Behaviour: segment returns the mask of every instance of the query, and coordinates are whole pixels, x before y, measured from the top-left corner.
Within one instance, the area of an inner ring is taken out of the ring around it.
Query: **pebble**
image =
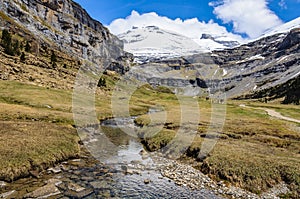
[[[177,186],[187,186],[193,190],[198,190],[209,189],[214,190],[215,193],[221,195],[226,195],[232,198],[250,198],[252,199],[261,198],[257,195],[252,193],[236,187],[232,187],[228,188],[222,181],[218,182],[213,181],[207,176],[202,173],[198,170],[194,169],[193,167],[189,165],[183,164],[175,160],[169,160],[161,158],[158,158],[157,162],[158,161],[162,163],[160,169],[162,176],[166,177],[173,180]]]
[[[113,175],[113,173],[107,173],[106,176],[108,177],[112,177]]]
[[[6,186],[8,184],[3,181],[0,181],[0,188],[2,188]]]
[[[126,172],[128,169],[128,167],[124,165],[123,166],[122,164],[121,169]]]
[[[101,163],[96,165],[86,163],[85,159],[83,160],[79,159],[68,163],[63,164],[70,169],[66,170],[60,170],[61,166],[48,169],[51,173],[52,178],[47,180],[39,179],[34,179],[35,182],[40,181],[42,187],[38,188],[34,191],[28,194],[23,198],[43,198],[52,196],[56,197],[61,196],[66,196],[70,198],[84,198],[86,197],[93,198],[97,197],[96,194],[100,197],[115,197],[116,194],[111,190],[110,180],[113,180],[113,172],[119,172],[131,175],[136,174],[141,175],[141,170],[146,169],[145,174],[149,168],[152,168],[152,165],[142,165],[141,162],[131,162],[130,165],[122,165],[121,168],[115,171],[111,168],[109,169],[102,164]],[[193,190],[197,190],[201,191],[207,189],[212,189],[215,194],[231,198],[247,198],[251,199],[262,198],[276,198],[276,194],[285,193],[289,191],[285,184],[281,184],[263,195],[265,197],[260,197],[254,194],[233,186],[227,186],[223,181],[215,182],[198,170],[195,169],[190,165],[183,164],[175,160],[170,160],[159,157],[152,157],[155,162],[159,162],[159,166],[154,170],[159,170],[162,175],[157,177],[162,180],[165,176],[171,183],[172,179],[177,186],[184,186]],[[19,192],[15,191],[0,194],[0,198],[12,198]],[[142,179],[140,183],[149,184],[151,183],[151,179],[148,178]],[[4,182],[0,180],[0,188],[8,185]],[[74,163],[81,163],[78,167],[70,166]],[[15,188],[13,189],[20,190]]]
[[[134,171],[130,169],[127,169],[126,174],[131,175],[133,175]]]

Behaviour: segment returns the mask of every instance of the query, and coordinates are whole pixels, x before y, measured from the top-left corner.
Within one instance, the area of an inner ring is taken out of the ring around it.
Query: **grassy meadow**
[[[186,152],[179,158],[183,161],[193,162],[195,167],[217,180],[222,180],[241,187],[256,193],[260,193],[281,182],[285,182],[292,191],[288,196],[299,197],[300,189],[300,125],[271,117],[263,110],[254,109],[258,107],[273,109],[288,117],[300,118],[300,107],[293,105],[282,105],[278,103],[263,103],[248,101],[228,101],[226,105],[222,105],[226,108],[225,122],[221,132],[209,132],[212,134],[207,137],[207,131],[211,122],[212,104],[210,100],[200,98],[194,99],[191,103],[196,101],[200,111],[200,120],[197,124],[197,132]],[[0,81],[0,138],[0,179],[9,181],[23,176],[27,176],[31,170],[41,170],[54,163],[72,157],[76,157],[80,151],[78,144],[79,138],[74,127],[72,108],[72,90],[53,89],[12,81]],[[135,121],[137,125],[145,127],[150,126],[164,126],[160,133],[140,135],[145,148],[151,151],[156,151],[170,143],[176,136],[178,129],[182,126],[190,125],[188,121],[193,121],[195,116],[191,114],[186,114],[185,122],[180,121],[182,111],[177,97],[165,89],[161,88],[154,89],[149,86],[144,85],[133,93],[130,99],[130,115],[139,115]],[[110,101],[113,89],[113,78],[106,76],[108,87],[100,89],[95,98],[98,120],[112,117],[112,113]],[[219,138],[217,144],[205,159],[199,160],[198,154],[205,137],[209,139]],[[158,121],[159,113],[146,114],[151,107],[157,107],[158,105],[166,111],[166,121]],[[197,107],[192,105],[188,111],[192,113]],[[247,107],[239,106],[246,103]]]

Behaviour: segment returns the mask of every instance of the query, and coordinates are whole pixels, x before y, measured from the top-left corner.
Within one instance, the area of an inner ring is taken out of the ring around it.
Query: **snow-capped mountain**
[[[142,28],[138,27],[134,27],[130,30],[125,33],[118,35],[119,39],[124,40],[124,50],[134,54],[136,61],[141,62],[153,61],[158,59],[169,58],[184,56],[195,54],[202,52],[207,52],[218,49],[222,49],[235,46],[240,43],[232,39],[221,36],[217,37],[214,37],[208,34],[199,35],[199,38],[195,39],[189,38],[183,35],[168,30],[164,30],[158,27],[154,26],[147,26]]]
[[[293,20],[283,24],[275,27],[266,31],[260,38],[267,36],[269,36],[280,33],[284,33],[288,32],[292,29],[296,28],[300,28],[300,17],[297,18]]]
[[[252,42],[265,37],[280,33],[286,33],[292,29],[300,26],[300,17],[291,21],[268,30],[258,38],[245,40],[237,40],[238,37],[235,38],[225,33],[221,34],[209,33],[205,31],[196,38],[187,37],[180,33],[162,29],[156,26],[134,27],[126,32],[118,35],[119,39],[123,40],[125,50],[133,54],[137,62],[147,62],[170,58],[185,56],[205,52],[209,52],[215,50],[220,50],[235,47],[241,44]]]

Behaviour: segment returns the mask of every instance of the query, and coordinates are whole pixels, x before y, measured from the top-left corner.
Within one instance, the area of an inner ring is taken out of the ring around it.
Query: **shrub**
[[[106,82],[105,78],[100,78],[97,85],[99,87],[106,87]]]

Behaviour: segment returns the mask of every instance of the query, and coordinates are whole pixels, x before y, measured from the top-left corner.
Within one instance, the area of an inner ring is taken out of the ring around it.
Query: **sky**
[[[267,30],[299,17],[300,15],[300,0],[153,0],[149,1],[143,0],[136,1],[118,0],[105,1],[93,0],[74,0],[78,3],[94,18],[109,28],[113,34],[120,34],[129,30],[134,26],[140,26],[155,25],[161,28],[175,31],[189,37],[195,37],[202,33],[211,33],[229,35],[230,37],[257,38]]]

